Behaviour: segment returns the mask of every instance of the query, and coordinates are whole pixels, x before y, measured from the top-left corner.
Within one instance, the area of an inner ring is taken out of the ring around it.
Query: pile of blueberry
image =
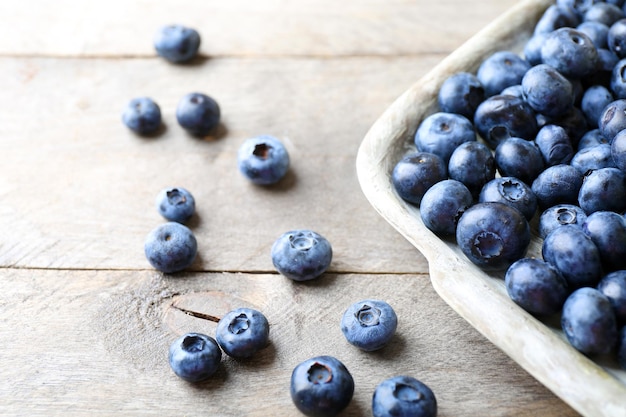
[[[539,318],[560,314],[561,327],[572,346],[586,355],[615,354],[621,366],[626,368],[626,9],[625,0],[557,0],[541,16],[521,54],[505,50],[497,51],[484,60],[475,73],[463,72],[453,74],[444,81],[438,93],[438,110],[420,122],[414,136],[415,150],[398,162],[392,172],[392,182],[399,197],[420,208],[420,215],[426,227],[443,238],[453,238],[467,258],[485,271],[503,271],[506,289],[513,302]],[[532,230],[543,239],[541,258],[527,257]]]

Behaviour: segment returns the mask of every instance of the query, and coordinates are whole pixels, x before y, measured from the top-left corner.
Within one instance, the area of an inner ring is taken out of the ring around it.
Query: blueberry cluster
[[[505,286],[512,300],[527,311],[537,316],[561,314],[561,327],[571,345],[586,355],[617,353],[621,365],[626,368],[626,235],[626,8],[624,0],[602,1],[556,0],[541,16],[522,52],[498,51],[487,57],[474,73],[461,71],[445,79],[437,95],[438,109],[421,121],[414,135],[415,150],[398,161],[391,174],[392,183],[400,198],[420,208],[420,215],[426,227],[441,237],[452,237],[469,260],[481,268],[505,272]],[[543,239],[541,259],[526,258],[532,230]]]

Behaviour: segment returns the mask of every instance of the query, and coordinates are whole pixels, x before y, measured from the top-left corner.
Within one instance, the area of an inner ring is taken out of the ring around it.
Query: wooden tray
[[[621,369],[614,358],[588,358],[570,346],[559,327],[558,321],[553,323],[541,322],[511,301],[504,286],[503,273],[486,273],[468,261],[452,240],[442,240],[426,228],[421,220],[418,208],[402,201],[394,191],[390,177],[393,167],[409,150],[414,149],[413,136],[418,124],[428,115],[437,110],[436,98],[439,87],[448,76],[459,71],[475,72],[484,58],[498,50],[521,51],[541,15],[553,1],[543,0],[524,0],[497,19],[445,59],[395,101],[375,123],[362,142],[357,157],[357,173],[363,193],[378,212],[428,259],[432,285],[441,297],[466,320],[538,380],[581,414],[588,416],[626,416],[626,371]],[[534,235],[529,250],[529,255],[540,257],[541,239]]]

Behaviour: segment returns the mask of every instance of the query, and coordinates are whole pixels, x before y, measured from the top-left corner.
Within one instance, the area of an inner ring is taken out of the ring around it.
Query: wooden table
[[[0,331],[2,367],[0,373],[0,415],[137,415],[298,416],[288,394],[290,373],[297,363],[314,355],[330,354],[344,361],[354,377],[357,391],[344,416],[369,416],[373,388],[386,377],[407,373],[427,383],[438,397],[440,416],[571,416],[577,414],[474,330],[440,299],[430,285],[425,259],[372,209],[360,191],[355,172],[355,153],[368,128],[396,97],[455,48],[515,2],[511,0],[415,0],[196,1],[192,0],[25,1],[0,3],[0,219]],[[167,363],[167,349],[172,340],[188,330],[214,334],[215,323],[187,315],[185,310],[218,316],[241,305],[263,310],[271,324],[271,345],[251,361],[224,360],[216,376],[206,383],[191,386],[174,376]],[[145,234],[163,221],[153,205],[157,192],[167,186],[184,186],[196,195],[197,215],[190,224],[199,242],[199,257],[188,272],[165,276],[151,269],[142,252]],[[268,251],[277,236],[292,228],[310,228],[329,238],[335,253],[330,271],[314,282],[295,283],[275,273]],[[363,353],[345,342],[338,324],[347,305],[364,298],[382,298],[394,306],[400,322],[393,344],[375,353]],[[237,171],[236,152],[243,139],[263,133],[273,134],[285,142],[292,159],[291,173],[278,186],[263,188],[248,183]],[[221,104],[224,122],[216,135],[202,139],[189,136],[177,125],[174,113],[179,98],[191,91],[207,92]],[[188,66],[172,65],[155,56],[151,38],[159,25],[179,22],[195,28],[202,34],[201,57]],[[120,123],[121,109],[133,96],[151,95],[162,108],[166,129],[162,135],[145,140],[134,135]]]

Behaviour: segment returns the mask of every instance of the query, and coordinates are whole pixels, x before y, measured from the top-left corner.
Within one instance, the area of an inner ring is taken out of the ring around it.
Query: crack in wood
[[[208,314],[203,313],[190,310],[172,304],[171,307],[184,313],[195,318],[197,318],[210,321],[217,323],[221,320],[220,319],[219,317]]]

